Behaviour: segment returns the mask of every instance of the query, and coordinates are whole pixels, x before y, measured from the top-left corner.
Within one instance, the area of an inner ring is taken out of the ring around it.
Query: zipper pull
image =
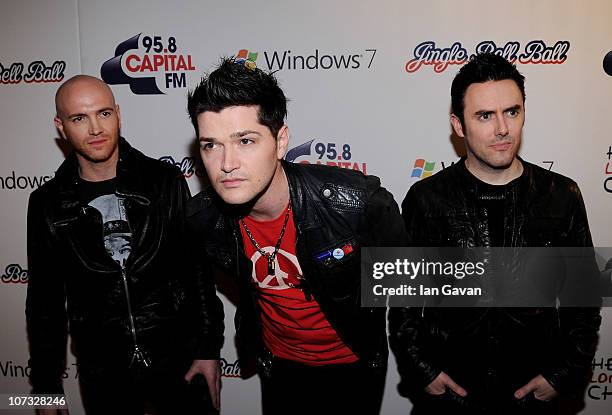
[[[136,363],[142,364],[143,366],[147,368],[151,366],[151,362],[145,352],[140,349],[138,345],[134,346],[134,351],[132,359],[130,364],[129,367],[131,367]]]

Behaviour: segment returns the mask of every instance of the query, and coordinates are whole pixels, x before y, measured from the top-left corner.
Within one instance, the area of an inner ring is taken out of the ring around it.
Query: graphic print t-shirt
[[[132,236],[127,219],[125,208],[125,200],[115,195],[116,183],[116,178],[99,182],[88,182],[81,179],[79,182],[79,188],[80,198],[82,202],[98,210],[102,217],[104,245],[109,255],[119,264],[123,266],[131,251],[131,246]]]
[[[325,317],[319,305],[313,298],[307,301],[303,291],[299,288],[302,277],[302,271],[296,255],[296,232],[292,214],[290,214],[284,236],[275,260],[275,275],[269,275],[267,259],[255,247],[242,226],[240,226],[246,255],[250,258],[253,264],[252,283],[256,284],[259,294],[264,344],[275,356],[313,366],[356,362],[358,359],[339,337]],[[246,216],[244,220],[252,235],[264,252],[273,253],[285,219],[285,210],[279,217],[271,221],[256,221]]]

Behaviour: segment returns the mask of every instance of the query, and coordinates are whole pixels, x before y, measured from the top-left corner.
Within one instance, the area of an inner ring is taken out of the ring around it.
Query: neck
[[[523,172],[523,166],[519,159],[515,157],[511,164],[507,167],[498,169],[492,168],[468,156],[465,162],[466,167],[470,173],[480,180],[488,184],[495,185],[504,185],[521,176]]]
[[[77,154],[77,156],[79,167],[79,175],[84,180],[92,182],[97,182],[111,179],[116,176],[116,170],[118,159],[118,151],[115,151],[109,159],[102,162],[93,162],[84,158]]]
[[[286,207],[289,201],[289,191],[288,182],[282,165],[278,162],[274,175],[270,184],[264,192],[258,199],[248,215],[255,220],[264,221],[273,220],[280,216]]]

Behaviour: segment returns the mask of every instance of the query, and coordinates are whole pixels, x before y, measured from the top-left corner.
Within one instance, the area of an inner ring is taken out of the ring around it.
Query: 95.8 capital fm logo
[[[426,66],[432,66],[435,73],[442,73],[451,66],[464,64],[476,54],[485,53],[493,53],[500,56],[513,63],[528,64],[563,64],[567,60],[571,42],[563,40],[550,44],[540,40],[534,40],[527,42],[523,47],[519,41],[509,41],[502,45],[498,45],[490,39],[477,44],[471,56],[461,42],[455,42],[449,47],[438,47],[434,41],[425,41],[417,45],[414,49],[412,55],[405,64],[405,72],[414,73]]]
[[[101,68],[101,77],[107,84],[128,84],[132,92],[137,95],[154,94],[163,94],[171,90],[187,87],[187,73],[196,70],[191,55],[182,51],[180,47],[180,43],[175,36],[145,35],[141,33],[120,43],[115,50],[115,56],[104,63]]]
[[[314,139],[289,149],[284,159],[290,162],[296,162],[304,164],[325,164],[325,165],[351,169],[360,171],[367,175],[367,164],[355,158],[350,143],[331,142],[326,140]]]

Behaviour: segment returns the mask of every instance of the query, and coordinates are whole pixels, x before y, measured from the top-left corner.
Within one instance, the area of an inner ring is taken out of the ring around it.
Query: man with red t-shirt
[[[242,364],[250,357],[256,357],[262,384],[263,414],[305,414],[344,413],[379,414],[388,356],[384,308],[363,308],[360,304],[360,248],[364,246],[395,246],[403,244],[404,228],[396,203],[377,178],[354,171],[323,166],[294,164],[283,161],[288,145],[288,128],[285,124],[286,99],[274,76],[227,58],[195,88],[188,98],[189,113],[197,134],[202,158],[212,186],[193,198],[187,208],[188,220],[197,240],[203,261],[208,261],[234,277],[241,292],[236,322]]]

